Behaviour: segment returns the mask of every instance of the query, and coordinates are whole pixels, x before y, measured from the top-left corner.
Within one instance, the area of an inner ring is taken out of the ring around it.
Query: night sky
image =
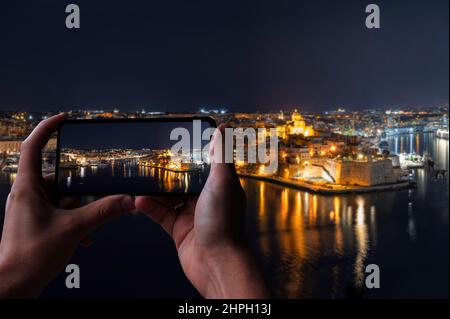
[[[77,0],[67,1],[57,0],[23,1],[2,1],[0,5],[0,110],[66,110],[74,108],[92,109],[96,108],[134,110],[143,108],[154,111],[196,111],[203,106],[224,107],[231,111],[277,110],[297,106],[306,111],[334,109],[341,106],[350,109],[405,106],[434,106],[448,103],[449,67],[449,0],[339,1],[310,0],[306,1],[182,0],[120,1]],[[79,4],[81,11],[81,30],[65,29],[65,6],[70,3]],[[370,30],[365,27],[365,5],[375,3],[381,7],[381,30]]]
[[[170,148],[176,143],[181,140],[181,137],[173,141],[170,140],[170,135],[172,130],[179,127],[186,128],[189,132],[191,138],[190,147],[193,148],[193,129],[192,122],[142,122],[102,123],[88,124],[80,123],[63,125],[61,129],[60,144],[60,148],[91,149],[96,149],[100,150],[105,149],[121,148],[128,149],[166,149]],[[208,122],[202,121],[202,131],[211,126]],[[203,148],[209,141],[201,141]]]

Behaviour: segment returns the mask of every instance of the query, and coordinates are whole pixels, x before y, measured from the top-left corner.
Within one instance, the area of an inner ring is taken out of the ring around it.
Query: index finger
[[[41,166],[42,164],[42,157],[41,150],[47,143],[50,138],[51,134],[57,130],[58,126],[65,117],[65,113],[62,113],[40,122],[27,138],[21,145],[20,155],[18,171],[18,176],[25,176],[42,178]]]

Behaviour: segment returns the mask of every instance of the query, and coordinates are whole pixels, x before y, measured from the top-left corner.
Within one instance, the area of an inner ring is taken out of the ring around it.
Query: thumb
[[[104,197],[85,206],[78,208],[73,211],[73,215],[82,232],[82,235],[86,235],[103,224],[135,209],[134,198],[128,195],[114,195],[112,196]]]

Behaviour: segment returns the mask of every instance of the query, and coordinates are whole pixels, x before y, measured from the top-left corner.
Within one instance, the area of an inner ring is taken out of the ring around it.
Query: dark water
[[[433,172],[426,169],[414,170],[418,185],[417,190],[342,196],[322,196],[280,187],[268,183],[245,179],[242,183],[248,195],[247,226],[253,249],[259,258],[276,297],[301,298],[343,298],[359,296],[370,298],[384,298],[429,297],[448,298],[449,240],[448,209],[448,179],[434,179]],[[79,249],[72,260],[81,267],[81,290],[65,290],[63,273],[44,292],[43,297],[199,297],[183,275],[172,243],[161,229],[143,216],[128,216],[107,225],[94,234],[94,245],[88,249]],[[448,169],[449,157],[449,141],[437,139],[431,134],[394,137],[389,140],[391,149],[397,148],[398,152],[408,151],[410,146],[419,153],[427,150],[435,160],[437,167]],[[365,266],[371,263],[378,264],[381,272],[381,288],[377,290],[357,289],[363,284]],[[7,177],[0,186],[0,193],[3,205],[9,186]]]
[[[99,193],[100,191],[104,193],[155,193],[163,192],[186,193],[197,193],[201,191],[209,173],[209,165],[204,166],[198,170],[187,172],[176,172],[163,169],[139,166],[136,161],[116,161],[114,165],[107,165],[103,167],[92,166],[75,169],[60,169],[59,180],[59,190],[63,192],[94,193]]]

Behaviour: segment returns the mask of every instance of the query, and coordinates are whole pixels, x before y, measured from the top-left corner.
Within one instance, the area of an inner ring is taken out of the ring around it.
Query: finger
[[[116,195],[112,196],[108,196],[93,202],[85,206],[72,210],[72,215],[76,225],[78,226],[83,236],[85,236],[103,224],[135,209],[134,198],[128,195]]]
[[[210,158],[212,159],[211,164],[210,176],[213,178],[220,177],[229,177],[233,178],[238,179],[234,164],[233,162],[229,163],[225,163],[225,155],[226,151],[225,146],[225,125],[221,123],[214,133],[211,143],[210,154]]]
[[[177,215],[173,207],[161,201],[160,199],[143,196],[138,196],[135,200],[135,205],[137,209],[145,214],[162,227],[168,234],[172,236],[173,232],[173,228]]]
[[[149,198],[151,199],[151,200],[167,207],[175,210],[177,209],[174,209],[180,205],[180,203],[185,202],[186,198],[182,196],[153,196]]]
[[[39,179],[42,178],[41,166],[42,164],[42,156],[41,151],[48,141],[52,133],[55,132],[58,126],[66,115],[62,113],[40,122],[32,132],[22,144],[21,147],[18,171],[18,176],[25,176]]]

